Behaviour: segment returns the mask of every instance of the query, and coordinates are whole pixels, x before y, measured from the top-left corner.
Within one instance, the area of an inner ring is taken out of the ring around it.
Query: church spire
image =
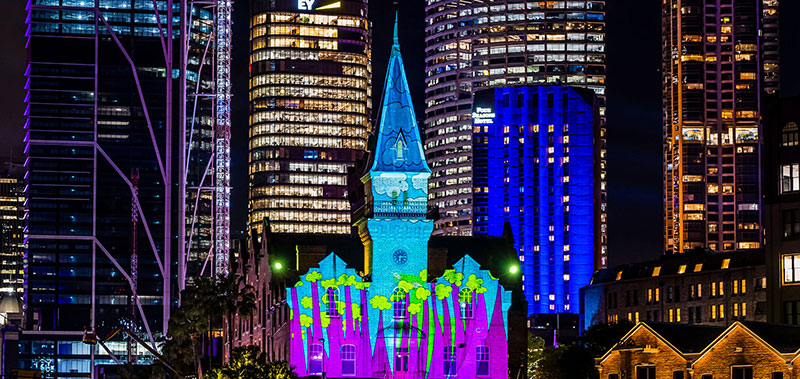
[[[397,14],[396,15],[392,49],[388,65],[383,94],[382,105],[380,112],[380,120],[377,131],[377,143],[371,173],[378,172],[405,172],[412,175],[423,172],[431,173],[425,158],[419,131],[400,51]],[[398,146],[402,146],[404,150],[398,153]]]

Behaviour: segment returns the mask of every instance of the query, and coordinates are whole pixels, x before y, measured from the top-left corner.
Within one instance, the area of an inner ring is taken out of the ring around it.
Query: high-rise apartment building
[[[23,292],[25,244],[24,246],[25,222],[24,166],[9,162],[7,166],[2,168],[0,172],[0,295],[11,292]]]
[[[522,85],[563,84],[594,89],[598,96],[603,117],[605,96],[605,1],[545,1],[431,0],[426,7],[426,112],[425,117],[426,153],[432,169],[430,200],[440,213],[434,234],[485,234],[487,230],[474,224],[473,210],[472,113],[472,93],[482,88]],[[601,142],[605,140],[605,126],[601,119]],[[602,183],[605,176],[605,164],[601,163]],[[605,205],[602,205],[602,221],[605,226]],[[601,157],[605,161],[605,147],[603,142]],[[603,195],[605,204],[605,185],[601,183]]]
[[[706,247],[718,251],[759,248],[763,241],[762,208],[761,145],[762,141],[761,106],[763,94],[777,91],[777,0],[664,0],[662,12],[664,155],[665,240],[667,253],[682,253],[693,249]]]
[[[256,0],[251,3],[250,74],[249,218],[251,227],[261,228],[263,219],[268,217],[273,232],[300,233],[347,234],[351,231],[350,204],[348,200],[347,173],[365,154],[370,127],[371,101],[371,50],[367,0],[318,1],[310,0]]]
[[[766,196],[766,215],[765,226],[767,233],[766,256],[768,275],[775,280],[770,280],[768,290],[768,322],[800,325],[800,126],[800,95],[782,99],[765,112],[766,127],[765,146],[770,146],[765,153],[765,178],[764,189]]]
[[[89,377],[94,364],[114,363],[103,349],[81,342],[85,332],[104,335],[127,319],[153,343],[152,334],[165,332],[171,309],[177,305],[183,270],[195,260],[184,261],[182,252],[209,249],[208,194],[214,175],[208,171],[214,124],[209,93],[213,88],[213,53],[204,54],[214,23],[214,13],[198,6],[182,13],[178,2],[159,0],[33,0],[28,2],[26,110],[26,190],[28,214],[25,328],[19,340],[20,368],[38,369],[53,377]],[[146,350],[116,338],[106,344],[118,356],[147,361]],[[186,233],[179,232],[185,215],[188,219]],[[184,198],[178,191],[185,185],[189,192]],[[185,235],[188,249],[178,242]],[[191,33],[180,33],[184,24]]]
[[[503,235],[506,227],[510,227],[521,264],[523,290],[528,304],[527,315],[550,313],[579,313],[579,289],[590,284],[593,272],[601,267],[600,199],[600,129],[599,106],[594,93],[589,89],[564,86],[521,86],[481,90],[475,93],[473,118],[474,131],[474,216],[477,226],[487,229],[490,235]]]

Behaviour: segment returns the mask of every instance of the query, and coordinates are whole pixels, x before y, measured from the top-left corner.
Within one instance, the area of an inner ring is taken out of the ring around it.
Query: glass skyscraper
[[[665,249],[667,253],[682,253],[697,248],[707,248],[718,251],[760,248],[763,240],[763,201],[761,152],[763,131],[761,117],[762,97],[777,91],[778,70],[777,33],[778,0],[669,0],[663,2],[662,22],[665,233]]]
[[[431,0],[426,7],[426,112],[425,116],[426,154],[432,169],[430,200],[441,212],[434,233],[456,235],[487,235],[486,226],[473,217],[474,190],[472,167],[472,93],[483,88],[523,85],[561,84],[592,89],[599,96],[601,120],[601,187],[602,201],[601,214],[602,256],[605,261],[605,123],[605,1],[545,1]]]
[[[294,233],[350,234],[351,230],[351,215],[347,181],[348,173],[365,154],[370,127],[371,101],[371,44],[366,0],[318,1],[281,0],[277,1],[256,0],[251,3],[250,48],[250,95],[249,216],[251,228],[261,228],[263,218],[268,218],[273,232]]]
[[[25,221],[24,167],[20,164],[9,162],[7,166],[0,169],[0,296],[4,296],[8,293],[15,293],[23,291],[24,263],[25,244],[24,246]]]
[[[559,313],[579,313],[579,289],[589,284],[593,273],[601,266],[601,229],[600,129],[599,106],[594,93],[589,89],[564,86],[521,86],[476,91],[473,111],[474,139],[473,151],[475,216],[488,230],[489,235],[503,235],[506,227],[510,227],[521,262],[523,290],[528,303],[528,314]]]
[[[213,24],[213,14],[206,9],[192,8],[187,60],[181,55],[181,20],[189,20],[177,4],[170,8],[165,0],[33,0],[28,3],[26,111],[26,194],[28,203],[27,268],[25,279],[25,328],[20,337],[19,354],[21,369],[38,369],[54,377],[89,377],[94,364],[114,364],[103,348],[81,342],[85,330],[104,335],[127,319],[141,332],[166,332],[166,315],[178,302],[177,269],[188,262],[179,262],[178,226],[182,217],[196,217],[189,266],[210,248],[210,197],[198,186],[209,187],[211,174],[201,183],[210,156],[213,122],[208,94],[212,88],[212,54],[203,55]],[[186,161],[188,190],[185,215],[179,213],[178,201],[180,152],[180,111],[197,116],[187,126],[186,143],[194,146]],[[106,344],[119,357],[128,356],[127,342],[117,339]],[[191,104],[182,107],[179,94],[184,77]],[[143,348],[134,346],[131,354],[143,363],[149,359]],[[197,193],[200,197],[197,213],[194,208]]]

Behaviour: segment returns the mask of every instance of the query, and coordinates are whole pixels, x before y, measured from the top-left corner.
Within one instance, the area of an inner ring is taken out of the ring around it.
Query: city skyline
[[[22,49],[8,46],[15,40],[0,33],[0,78],[20,87],[0,92],[0,164],[9,169],[0,176],[0,376],[83,377],[271,377],[266,371],[293,371],[298,377],[547,379],[693,377],[773,378],[800,378],[789,364],[800,355],[800,225],[800,63],[800,1],[781,0],[412,0],[131,0],[28,0],[23,7],[0,0],[0,28],[25,41]],[[781,357],[768,363],[743,342],[758,338]],[[705,351],[718,344],[719,367],[706,366]],[[679,354],[655,362],[649,359],[670,350]]]
[[[608,80],[612,95],[608,104],[609,138],[609,248],[618,250],[609,257],[611,265],[655,258],[663,252],[662,233],[654,233],[653,223],[661,223],[662,215],[661,174],[655,172],[661,165],[660,134],[660,89],[651,85],[660,82],[660,47],[652,44],[660,39],[659,4],[651,5],[631,0],[609,3],[607,12],[609,20],[624,19],[624,26],[610,21],[608,27]],[[0,127],[3,134],[10,136],[0,148],[4,161],[12,148],[18,157],[22,150],[21,134],[23,99],[24,45],[24,40],[16,33],[24,24],[25,11],[14,0],[0,0],[0,13],[9,21],[0,23],[3,32],[0,45],[5,51],[18,51],[0,64],[0,73],[7,83],[18,83],[0,95],[0,113],[10,116]],[[246,123],[247,96],[234,96],[233,103],[233,176],[234,190],[232,224],[234,231],[243,231],[247,212],[246,189],[246,149],[247,132]],[[408,3],[400,5],[400,17],[411,26],[400,30],[401,37],[408,43],[406,62],[411,91],[420,95],[423,88],[424,62],[413,47],[415,43],[421,47],[425,32],[421,29],[425,6]],[[389,50],[389,44],[376,37],[391,34],[391,14],[374,10],[392,6],[389,0],[381,2],[373,0],[370,4],[375,39],[373,64],[375,71],[372,93],[381,94],[383,57],[379,52]],[[247,6],[234,7],[234,62],[247,60]],[[781,62],[800,63],[800,52],[785,47],[800,45],[800,27],[796,23],[781,22]],[[782,94],[789,95],[800,91],[800,73],[787,70],[781,78]],[[637,30],[637,40],[650,41],[651,47],[631,55],[622,51],[628,42],[630,28]],[[234,88],[239,91],[246,87],[247,66],[233,64]],[[642,87],[644,92],[632,93],[637,86],[627,80],[630,74],[651,84]],[[645,209],[644,222],[634,222],[627,219],[627,213]],[[789,14],[800,11],[800,3],[782,2],[781,9],[786,8]],[[418,112],[424,108],[422,96],[414,96]],[[617,193],[622,187],[629,190],[626,194]],[[636,57],[636,62],[630,61],[629,57]],[[626,230],[637,231],[627,235]],[[615,241],[615,234],[622,236]]]

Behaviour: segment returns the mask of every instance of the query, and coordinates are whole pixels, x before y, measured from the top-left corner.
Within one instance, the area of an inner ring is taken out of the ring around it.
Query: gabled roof
[[[710,343],[724,331],[725,327],[716,326],[712,326],[660,323],[647,323],[649,327],[675,347],[680,352],[684,354],[691,354],[700,353]]]
[[[790,354],[797,353],[800,349],[800,326],[790,325],[782,325],[747,321],[743,321],[743,325],[779,352],[783,354]]]
[[[432,173],[426,161],[406,76],[400,51],[396,18],[394,33],[394,39],[385,80],[380,119],[377,132],[377,141],[371,171],[390,172],[423,172]],[[403,148],[402,159],[398,159],[397,148]],[[402,139],[402,143],[398,146],[398,139]]]
[[[741,328],[759,342],[765,347],[779,357],[781,357],[781,352],[760,336],[753,330],[743,324],[742,322],[736,321],[729,326],[713,341],[705,347],[698,358],[691,365],[693,366],[707,355],[716,345],[722,341],[735,330]],[[775,327],[783,327],[782,325],[778,325],[762,323],[751,323],[758,329],[771,329]]]
[[[685,358],[685,355],[699,353],[725,329],[724,327],[690,325],[661,323],[639,322],[627,333],[610,349],[602,356],[596,360],[599,365],[608,358],[612,352],[619,347],[623,347],[625,342],[635,333],[639,330],[643,328],[647,330],[671,349]]]

